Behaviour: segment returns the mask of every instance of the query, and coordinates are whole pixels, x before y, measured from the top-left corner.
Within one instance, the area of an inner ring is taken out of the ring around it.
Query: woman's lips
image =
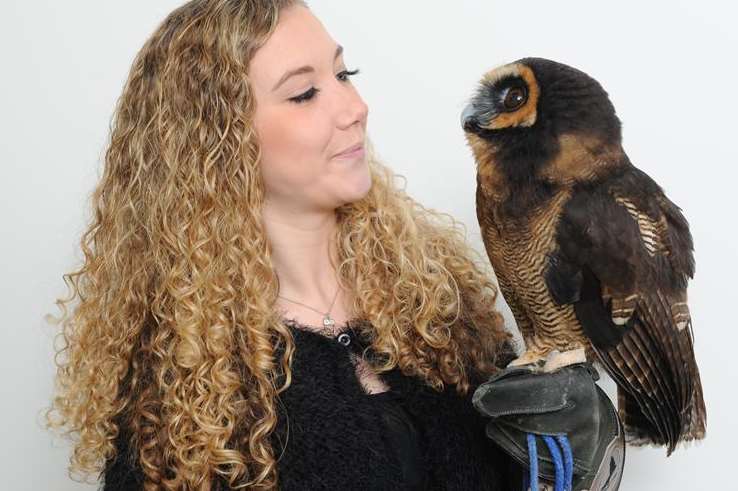
[[[359,145],[354,147],[350,150],[346,152],[336,155],[335,158],[340,159],[354,159],[359,157],[363,157],[364,153],[364,148],[363,143]]]

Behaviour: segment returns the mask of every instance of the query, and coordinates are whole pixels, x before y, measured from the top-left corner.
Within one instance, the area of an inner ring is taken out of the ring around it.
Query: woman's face
[[[337,45],[309,9],[301,6],[294,6],[281,11],[278,25],[266,43],[256,51],[249,66],[256,102],[255,129],[262,152],[261,168],[265,187],[267,204],[290,212],[333,210],[340,205],[360,199],[369,191],[371,180],[365,155],[361,153],[352,157],[336,157],[344,149],[365,141],[368,108],[345,73],[347,69]],[[301,67],[312,67],[283,80],[284,74]]]

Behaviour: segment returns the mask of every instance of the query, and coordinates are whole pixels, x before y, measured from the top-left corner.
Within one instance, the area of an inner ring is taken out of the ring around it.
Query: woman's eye
[[[289,99],[289,100],[294,102],[296,103],[300,103],[310,99],[314,96],[315,92],[316,94],[320,90],[313,87],[312,86],[309,90],[304,93],[297,96]]]
[[[305,92],[295,97],[288,99],[296,103],[301,103],[311,99],[321,90],[316,88],[312,87]],[[349,80],[348,77],[355,75],[359,73],[359,69],[356,69],[352,71],[347,71],[345,70],[339,73],[337,76],[341,81],[346,82]]]
[[[343,81],[348,81],[348,77],[355,75],[359,73],[359,69],[356,69],[352,71],[343,71],[338,74],[339,77],[346,77],[341,79]]]

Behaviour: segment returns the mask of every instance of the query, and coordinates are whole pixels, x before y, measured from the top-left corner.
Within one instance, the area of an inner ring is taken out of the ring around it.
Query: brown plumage
[[[477,214],[484,243],[504,297],[511,309],[526,344],[526,351],[515,363],[535,362],[554,350],[564,351],[584,347],[590,359],[598,360],[618,385],[618,407],[630,442],[664,445],[670,455],[678,442],[704,438],[706,415],[699,372],[694,356],[692,326],[687,300],[687,283],[694,273],[693,245],[688,225],[679,208],[667,198],[659,185],[631,163],[621,146],[620,122],[607,95],[598,82],[577,69],[545,59],[527,58],[495,69],[484,76],[474,97],[462,114],[462,126],[477,163]]]

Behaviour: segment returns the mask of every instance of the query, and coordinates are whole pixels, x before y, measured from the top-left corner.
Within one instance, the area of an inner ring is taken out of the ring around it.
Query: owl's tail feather
[[[645,416],[638,402],[624,390],[618,386],[617,392],[618,398],[618,410],[619,416],[624,426],[626,438],[626,443],[634,446],[651,445],[665,445],[668,443],[664,439],[660,429],[655,426],[649,418]]]
[[[699,440],[705,438],[706,428],[706,410],[699,371],[694,355],[693,337],[692,333],[691,319],[688,322],[688,329],[685,329],[682,337],[682,341],[688,348],[689,353],[692,353],[691,358],[687,360],[692,377],[692,389],[689,395],[685,411],[689,414],[684,419],[684,423],[682,429],[682,441]]]
[[[667,454],[672,454],[678,443],[703,438],[705,425],[705,411],[700,380],[691,346],[682,340],[662,338],[652,331],[656,318],[647,327],[636,317],[630,328],[616,347],[598,351],[599,358],[618,385],[618,402],[619,414],[624,425],[627,441],[634,445],[652,444],[667,447]]]
[[[694,340],[692,330],[691,320],[686,321],[680,327],[672,314],[672,307],[678,300],[674,295],[656,290],[645,298],[644,304],[640,310],[640,316],[645,324],[652,329],[657,329],[652,335],[659,340],[680,396],[678,403],[680,423],[678,435],[678,441],[683,442],[705,438],[706,414],[700,375],[694,352]]]

